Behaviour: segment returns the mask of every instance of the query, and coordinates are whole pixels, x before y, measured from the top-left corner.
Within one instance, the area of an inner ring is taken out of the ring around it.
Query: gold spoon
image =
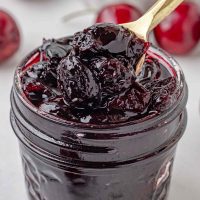
[[[176,7],[184,1],[185,0],[157,0],[157,2],[140,18],[136,21],[128,23],[122,24],[121,25],[129,29],[136,34],[137,37],[142,39],[146,41],[148,41],[148,36],[150,31],[151,31],[166,17],[173,11],[174,11]],[[144,54],[139,61],[136,67],[136,74],[137,76],[140,72],[142,68],[143,64],[145,60],[145,54]]]

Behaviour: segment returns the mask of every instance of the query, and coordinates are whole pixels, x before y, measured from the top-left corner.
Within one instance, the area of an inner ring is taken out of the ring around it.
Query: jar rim
[[[21,67],[38,51],[38,47],[34,50],[24,59],[22,61],[18,66],[15,72],[14,81],[15,86],[14,89],[17,95],[24,105],[30,110],[41,117],[51,122],[62,125],[67,126],[70,128],[78,130],[79,129],[90,132],[95,130],[100,133],[109,130],[109,132],[116,132],[119,128],[126,127],[130,126],[130,128],[134,128],[134,132],[141,131],[141,126],[146,129],[153,127],[158,124],[165,119],[167,124],[168,116],[175,110],[181,106],[180,110],[182,110],[185,105],[187,101],[187,91],[185,99],[184,97],[184,93],[187,89],[187,84],[186,86],[184,75],[180,66],[174,58],[166,52],[158,47],[151,45],[148,52],[154,54],[154,58],[158,58],[164,63],[168,65],[175,70],[179,84],[182,88],[181,93],[178,100],[168,109],[162,112],[158,115],[153,116],[148,118],[142,118],[138,120],[135,120],[117,123],[105,124],[86,124],[79,122],[75,122],[63,119],[57,117],[40,110],[31,103],[25,95],[21,95],[23,94],[19,73],[20,75]],[[183,97],[185,100],[182,104],[179,103],[183,101]],[[145,121],[145,126],[144,124]]]

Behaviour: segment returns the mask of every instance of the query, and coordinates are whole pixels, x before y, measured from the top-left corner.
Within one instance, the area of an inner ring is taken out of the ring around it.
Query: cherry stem
[[[83,10],[76,11],[68,14],[63,17],[63,21],[66,22],[70,21],[72,19],[85,15],[89,13],[95,13],[97,10],[94,8],[91,7]]]

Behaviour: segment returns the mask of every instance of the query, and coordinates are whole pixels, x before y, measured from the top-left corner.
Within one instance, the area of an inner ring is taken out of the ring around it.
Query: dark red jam
[[[178,99],[179,93],[179,88],[177,85],[177,79],[171,71],[156,58],[151,55],[148,50],[149,44],[137,38],[135,34],[120,26],[111,24],[98,24],[77,33],[73,37],[57,40],[44,40],[43,44],[37,51],[28,61],[21,71],[21,84],[25,95],[32,104],[44,112],[69,121],[93,124],[106,124],[117,123],[155,116],[168,109]],[[145,62],[141,72],[137,77],[135,74],[135,69],[138,62],[144,53],[147,53]]]

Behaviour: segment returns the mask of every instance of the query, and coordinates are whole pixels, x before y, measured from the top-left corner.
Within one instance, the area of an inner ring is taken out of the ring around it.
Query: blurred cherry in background
[[[118,24],[125,23],[137,20],[142,15],[138,8],[130,4],[124,3],[120,3],[114,4],[114,3],[103,7],[97,14],[96,23],[107,22]]]
[[[4,10],[0,10],[0,63],[6,60],[12,56],[19,48],[20,44],[20,34],[19,29],[13,17],[5,11]]]
[[[154,32],[157,43],[164,49],[170,53],[173,54],[182,55],[186,54],[190,52],[195,48],[199,41],[200,37],[200,10],[199,6],[195,3],[191,1],[187,1],[183,3],[169,16],[158,26],[156,27]]]

